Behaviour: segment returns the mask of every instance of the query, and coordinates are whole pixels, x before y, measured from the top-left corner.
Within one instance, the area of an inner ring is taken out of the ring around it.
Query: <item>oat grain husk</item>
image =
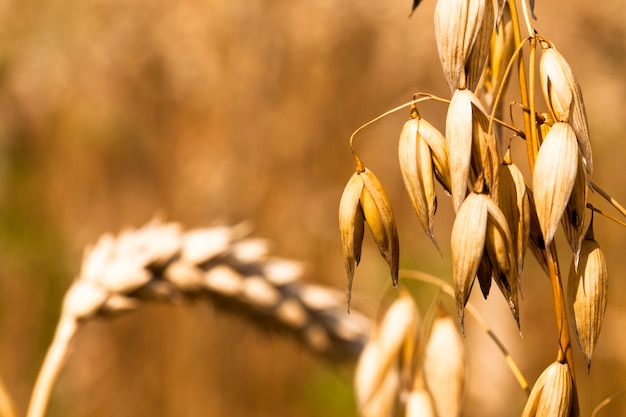
[[[564,57],[555,47],[544,43],[540,64],[540,76],[543,95],[553,117],[557,121],[570,123],[575,133],[579,146],[587,176],[591,177],[593,173],[593,163],[587,118],[581,89],[572,69]]]
[[[521,417],[569,417],[573,399],[573,383],[570,369],[566,363],[554,362],[542,373],[534,385]]]
[[[463,342],[455,321],[446,313],[444,309],[440,308],[438,317],[434,320],[425,349],[423,366],[425,383],[432,396],[434,407],[439,417],[455,417],[461,414],[466,378],[466,360]]]
[[[399,263],[399,246],[398,235],[394,217],[388,197],[382,185],[376,176],[369,169],[365,168],[362,172],[355,172],[348,181],[341,198],[339,210],[339,223],[347,281],[347,289],[346,300],[349,309],[351,298],[351,290],[356,266],[360,260],[361,250],[364,231],[364,222],[367,224],[381,254],[389,266],[393,285],[397,286]]]
[[[605,256],[593,235],[593,223],[591,223],[581,246],[580,257],[578,263],[573,260],[569,270],[567,296],[568,306],[571,314],[574,319],[574,325],[577,340],[586,360],[588,371],[590,368],[593,354],[602,326],[603,320],[607,305],[608,293],[608,274]]]
[[[578,167],[579,152],[575,134],[569,123],[557,122],[548,133],[538,152],[533,175],[533,192],[538,220],[546,246],[550,244],[565,210],[575,183]]]

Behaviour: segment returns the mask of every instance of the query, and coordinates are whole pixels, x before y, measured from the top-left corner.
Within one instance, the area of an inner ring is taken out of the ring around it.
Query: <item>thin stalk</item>
[[[615,208],[624,216],[626,217],[626,209],[618,202],[614,199],[607,193],[603,190],[596,184],[592,182],[590,182],[591,188],[595,191],[596,191],[608,202]]]
[[[560,276],[560,269],[555,257],[557,257],[555,244],[553,242],[546,250],[549,271],[552,288],[553,298],[557,328],[559,335],[559,350],[557,360],[562,363],[566,362],[573,366],[571,343],[569,332],[568,322],[566,310],[565,299]]]
[[[69,346],[73,340],[78,329],[78,324],[74,319],[62,317],[57,326],[53,341],[48,350],[34,387],[26,417],[44,417],[45,415],[51,393],[55,383],[68,355],[68,350]]]
[[[535,83],[535,68],[536,46],[536,36],[534,35],[530,38],[529,67],[529,88],[528,95],[529,101],[528,106],[529,110],[530,124],[530,135],[527,134],[527,146],[529,154],[529,163],[531,174],[534,172],[534,166],[540,144],[538,135],[536,114],[535,97],[535,91],[534,87]]]
[[[589,203],[587,203],[587,208],[588,208],[593,212],[597,213],[614,222],[620,225],[621,226],[626,227],[626,222],[622,221],[607,213],[606,213],[602,210],[595,207]]]
[[[561,280],[556,247],[553,240],[548,249],[546,247],[546,253],[551,283],[557,330],[559,337],[559,348],[557,356],[557,360],[561,363],[567,363],[570,369],[574,390],[574,396],[572,400],[572,410],[569,417],[578,417],[580,413],[576,388],[575,370],[567,315],[565,298]]]
[[[349,145],[356,163],[356,171],[359,173],[363,172],[365,168],[362,162],[356,153],[353,144],[355,135],[366,127],[398,111],[416,104],[423,101],[432,100],[450,104],[450,101],[431,94],[423,93],[416,93],[421,97],[400,105],[394,108],[389,110],[382,114],[367,122],[355,130],[350,137],[349,141]]]
[[[507,83],[508,78],[514,63],[519,57],[522,53],[522,49],[524,45],[525,41],[518,45],[505,69],[501,82],[498,87],[496,95],[492,105],[492,110],[490,116],[490,120],[488,132],[490,134],[493,130],[493,122],[497,122],[501,125],[515,132],[518,136],[525,137],[525,132],[521,131],[514,127],[509,125],[502,121],[495,118],[495,114],[498,108],[498,105],[503,97],[504,89]]]
[[[520,94],[523,106],[530,109],[529,89],[526,79],[523,51],[521,49],[518,58],[518,78],[520,89]],[[534,129],[534,125],[531,124],[531,116],[525,112],[523,112],[524,128],[526,135],[526,141],[529,164],[532,172],[534,165],[534,154],[531,142],[532,133]],[[515,0],[508,0],[509,8],[510,8],[514,35],[515,47],[519,48],[522,43],[520,24]]]

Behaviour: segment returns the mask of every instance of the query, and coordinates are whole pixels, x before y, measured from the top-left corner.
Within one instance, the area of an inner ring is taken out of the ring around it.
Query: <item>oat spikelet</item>
[[[593,162],[587,118],[580,86],[570,66],[558,50],[551,45],[544,43],[540,64],[540,71],[541,85],[544,97],[554,119],[560,122],[569,122],[575,133],[583,160],[586,173],[589,178],[593,175]]]
[[[453,267],[453,273],[457,311],[462,330],[464,321],[464,308],[468,301],[474,278],[478,271],[483,255],[486,237],[487,217],[487,203],[488,197],[484,195],[471,193],[465,200],[458,211],[451,234],[451,251]]]
[[[574,260],[577,266],[584,233],[585,214],[588,194],[587,178],[583,166],[581,158],[579,158],[578,169],[575,182],[568,202],[562,220],[563,229],[565,233],[567,240],[574,255]]]
[[[381,183],[371,170],[366,169],[360,175],[363,180],[364,186],[360,201],[365,220],[370,230],[379,250],[389,267],[393,286],[396,287],[398,283],[399,257],[399,240],[395,220],[389,199]]]
[[[441,134],[425,120],[417,116],[405,122],[400,137],[398,148],[400,167],[405,188],[422,227],[438,249],[437,242],[434,233],[434,218],[436,209],[435,178],[439,178],[440,182],[449,186],[449,171],[445,146],[445,140]]]
[[[585,358],[589,370],[596,343],[600,333],[607,304],[608,292],[608,275],[605,257],[593,235],[593,224],[591,223],[581,246],[580,258],[578,264],[573,259],[569,272],[567,297],[570,313],[574,319],[577,339]]]
[[[466,63],[467,80],[468,84],[467,88],[473,91],[475,90],[483,73],[491,48],[491,41],[495,26],[496,4],[493,0],[486,0],[484,6],[484,10],[475,42],[473,44]]]
[[[422,389],[413,390],[407,395],[405,409],[405,417],[436,417],[434,406],[432,400],[428,391],[422,388]]]
[[[472,114],[473,118],[472,131],[472,154],[471,159],[470,182],[475,186],[481,183],[494,201],[498,201],[499,185],[499,180],[500,152],[493,132],[489,132],[489,120],[482,105],[479,101],[476,96],[472,96]]]
[[[455,322],[444,310],[439,308],[439,317],[435,318],[425,349],[423,366],[426,385],[432,397],[435,408],[439,417],[455,417],[460,415],[466,378],[466,363],[465,352],[462,339]]]
[[[448,153],[446,147],[446,140],[443,134],[425,119],[421,118],[419,125],[419,133],[424,141],[428,144],[432,156],[432,160],[434,168],[434,175],[446,193],[450,194],[451,185],[450,180],[450,168],[448,158]]]
[[[456,90],[453,95],[448,111],[446,121],[446,135],[448,155],[450,170],[451,190],[453,203],[453,207],[457,212],[467,193],[472,151],[473,123],[473,109],[472,102],[474,99],[473,93],[468,90]]]
[[[414,378],[410,392],[406,395],[405,404],[405,417],[436,417],[437,415],[431,394],[426,387],[422,370],[418,369]]]
[[[339,223],[347,282],[346,302],[349,309],[351,298],[351,290],[356,266],[360,263],[362,244],[364,233],[364,220],[363,211],[360,202],[361,195],[364,187],[363,182],[358,173],[354,173],[349,180],[345,188],[340,201],[339,210]]]
[[[399,383],[394,381],[399,381],[399,365],[405,346],[413,346],[419,329],[420,318],[412,298],[405,293],[401,293],[400,297],[390,306],[381,322],[374,330],[357,364],[355,375],[355,392],[360,415],[365,416],[383,416],[392,415],[399,393]]]
[[[497,197],[497,173],[499,162],[497,146],[493,134],[488,133],[488,118],[482,105],[474,93],[468,90],[456,90],[453,95],[446,118],[446,145],[450,170],[450,181],[453,207],[456,212],[467,195],[469,182],[475,183],[479,178],[487,187],[487,191],[493,194],[493,198]]]
[[[517,279],[517,256],[514,248],[510,230],[504,215],[492,199],[488,195],[472,193],[466,198],[457,214],[451,234],[451,246],[456,304],[462,331],[464,327],[464,308],[469,298],[474,279],[478,276],[483,294],[488,295],[491,277],[496,282],[508,303],[514,317],[519,327],[519,315]]]
[[[529,198],[525,181],[523,175],[517,166],[513,163],[500,165],[500,188],[498,204],[502,211],[510,228],[512,240],[514,245],[518,270],[517,269],[518,280],[522,273],[525,254],[527,249],[530,232],[531,218]]]
[[[471,52],[481,32],[481,26],[485,18],[487,7],[493,7],[491,1],[483,0],[438,0],[435,10],[435,35],[440,59],[445,77],[451,90],[470,88],[466,78],[466,66]],[[485,38],[488,45],[490,36]],[[482,66],[477,61],[474,66]],[[490,23],[493,27],[493,18]]]
[[[393,417],[397,406],[397,402],[400,389],[400,374],[397,364],[397,358],[383,371],[379,366],[379,360],[381,356],[381,348],[376,344],[368,344],[364,349],[355,372],[355,392],[357,399],[358,412],[361,417]]]
[[[550,130],[539,150],[536,161],[533,176],[533,189],[537,215],[546,246],[550,244],[567,205],[575,182],[578,166],[579,153],[574,131],[569,123],[557,122]]]
[[[493,278],[507,302],[518,327],[520,326],[519,319],[518,288],[518,278],[517,257],[510,230],[505,216],[496,204],[491,199],[487,203],[488,219],[486,231],[485,251],[490,264]]]
[[[364,231],[364,222],[366,222],[381,254],[389,266],[393,285],[397,287],[399,264],[399,247],[398,234],[392,209],[386,193],[378,178],[366,167],[362,172],[357,172],[352,175],[345,188],[340,202],[339,213],[339,222],[347,281],[347,294],[346,299],[349,310],[354,271],[360,260],[362,242]]]
[[[563,363],[554,362],[542,373],[534,385],[521,417],[568,417],[572,406],[573,394],[573,384],[570,370],[568,365]]]
[[[530,219],[530,224],[528,240],[528,245],[533,255],[542,268],[545,273],[549,276],[549,272],[548,261],[546,255],[546,246],[536,210],[536,206],[533,193],[529,188],[527,194],[529,199]]]
[[[433,230],[434,222],[434,207],[435,199],[431,157],[429,149],[425,149],[423,145],[425,144],[419,133],[419,118],[413,118],[406,122],[403,127],[400,137],[398,149],[400,168],[405,188],[414,209],[422,226],[435,245],[437,245]],[[426,160],[426,166],[422,163]],[[430,175],[428,175],[428,169],[430,169]]]

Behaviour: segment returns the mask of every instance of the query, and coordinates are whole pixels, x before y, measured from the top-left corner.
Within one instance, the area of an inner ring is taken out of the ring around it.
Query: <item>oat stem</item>
[[[528,101],[530,131],[527,131],[527,145],[530,170],[532,175],[536,158],[539,150],[540,145],[538,136],[537,125],[535,99],[535,91],[534,87],[535,83],[535,68],[536,46],[536,37],[532,36],[530,40],[529,65],[529,82]]]
[[[515,132],[520,136],[525,136],[525,132],[521,131],[513,126],[511,126],[502,121],[495,118],[495,114],[497,110],[499,102],[502,98],[506,84],[507,79],[514,63],[519,58],[522,53],[522,49],[525,43],[528,39],[523,40],[525,41],[520,41],[520,44],[516,46],[516,49],[511,58],[506,68],[503,76],[502,81],[498,87],[497,93],[492,106],[492,111],[490,115],[490,122],[488,132],[488,134],[491,134],[493,130],[493,122],[497,122],[501,125]]]
[[[546,250],[547,260],[552,289],[554,308],[555,306],[555,315],[557,330],[559,337],[559,350],[557,356],[557,360],[561,363],[567,363],[570,369],[574,390],[574,395],[572,401],[572,410],[569,417],[578,417],[580,414],[576,388],[575,370],[566,307],[565,298],[562,285],[556,246],[553,240]]]
[[[518,58],[518,78],[520,90],[520,94],[522,102],[525,107],[530,108],[529,89],[526,79],[523,51],[521,49]],[[531,171],[532,173],[536,153],[533,150],[531,138],[534,127],[531,120],[531,115],[523,111],[524,128],[526,136],[528,158]],[[508,0],[512,20],[514,37],[516,48],[518,48],[522,44],[520,24],[515,0]]]
[[[474,319],[482,330],[491,338],[503,355],[505,360],[523,391],[528,395],[530,394],[530,389],[527,381],[522,372],[510,354],[502,341],[498,337],[489,327],[480,314],[472,304],[468,302],[465,307],[470,316]],[[444,293],[454,299],[455,299],[454,289],[447,283],[439,278],[433,276],[419,271],[407,270],[400,270],[400,275],[406,278],[414,279],[426,283],[436,286]]]
[[[74,320],[62,317],[59,322],[56,329],[53,341],[48,350],[34,387],[26,417],[44,417],[51,393],[55,383],[68,355],[68,349],[78,329],[78,323]]]

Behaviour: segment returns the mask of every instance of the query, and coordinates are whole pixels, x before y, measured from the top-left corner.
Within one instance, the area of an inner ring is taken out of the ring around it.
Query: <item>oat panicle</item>
[[[453,290],[459,323],[463,333],[466,307],[476,280],[484,297],[488,296],[494,282],[504,297],[519,329],[521,287],[526,253],[532,253],[550,280],[557,328],[557,361],[548,367],[537,382],[524,411],[524,416],[579,415],[569,323],[570,318],[589,367],[608,300],[606,259],[592,235],[592,220],[584,236],[589,209],[622,225],[626,224],[590,204],[595,192],[626,217],[626,209],[591,180],[594,168],[589,129],[581,88],[568,61],[549,38],[533,29],[534,2],[475,0],[437,0],[434,13],[435,40],[444,77],[451,93],[449,100],[424,93],[416,93],[411,101],[378,117],[373,121],[410,106],[411,118],[402,126],[398,148],[400,173],[409,199],[424,230],[439,249],[434,233],[436,211],[435,178],[451,198],[449,203],[455,215],[450,238]],[[430,390],[428,374],[417,373],[406,402],[406,416],[423,407],[423,415],[432,415],[431,403],[435,405],[435,414],[441,417],[436,392],[444,383],[439,381]],[[420,116],[419,108],[428,100],[448,103],[443,136]],[[565,294],[556,241],[560,225],[573,255]],[[521,102],[511,107],[506,121],[504,91],[513,84],[518,88]],[[527,161],[514,160],[512,142],[525,141]],[[353,244],[344,253],[349,265],[356,263]],[[522,127],[516,126],[516,108],[521,112]],[[447,382],[452,383],[455,377],[447,376]]]

